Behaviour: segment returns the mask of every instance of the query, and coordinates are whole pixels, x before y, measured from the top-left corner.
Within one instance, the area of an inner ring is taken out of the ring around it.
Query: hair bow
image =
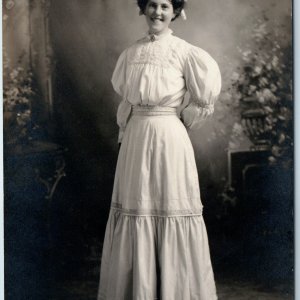
[[[187,18],[186,14],[184,9],[182,9],[180,14],[181,18],[185,21]],[[184,0],[185,4],[187,1],[188,0]]]

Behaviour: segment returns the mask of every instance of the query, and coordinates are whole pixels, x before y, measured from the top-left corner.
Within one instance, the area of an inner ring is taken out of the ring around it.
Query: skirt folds
[[[202,206],[200,198],[199,183],[193,148],[185,127],[175,113],[172,115],[133,115],[128,123],[120,150],[117,164],[112,199],[112,205],[131,213],[140,214],[177,215],[202,213]]]
[[[101,263],[100,286],[98,300],[118,299],[131,300],[151,300],[155,299],[168,300],[213,300],[217,299],[213,273],[211,263],[206,229],[202,216],[162,217],[152,216],[138,216],[124,215],[119,211],[111,209],[106,231]]]

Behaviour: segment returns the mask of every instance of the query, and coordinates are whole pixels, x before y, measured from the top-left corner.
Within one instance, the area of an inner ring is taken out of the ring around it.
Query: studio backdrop
[[[4,157],[5,185],[5,267],[6,292],[8,299],[51,299],[47,295],[56,292],[54,288],[67,278],[92,278],[97,285],[103,238],[109,210],[118,151],[116,113],[120,98],[113,90],[110,80],[117,60],[121,52],[146,33],[147,27],[134,0],[75,0],[69,1],[3,0]],[[210,240],[211,252],[216,278],[245,278],[256,282],[278,284],[283,282],[291,285],[293,277],[293,119],[292,76],[292,4],[290,0],[279,1],[273,0],[215,0],[205,1],[188,0],[186,10],[187,20],[178,19],[171,26],[174,34],[209,52],[219,65],[222,77],[222,92],[216,104],[214,115],[205,122],[201,128],[189,132],[195,152],[205,219]],[[20,285],[16,283],[16,278],[22,278]]]

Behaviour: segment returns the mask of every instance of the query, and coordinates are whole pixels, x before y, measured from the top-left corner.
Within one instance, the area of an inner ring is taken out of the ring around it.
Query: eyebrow
[[[171,5],[172,4],[171,1],[166,1],[168,2],[161,3],[161,5]],[[153,1],[149,1],[148,4],[153,4],[157,5],[159,4]]]

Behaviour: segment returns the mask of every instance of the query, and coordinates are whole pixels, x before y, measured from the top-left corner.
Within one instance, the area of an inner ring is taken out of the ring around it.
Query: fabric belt
[[[137,105],[132,107],[132,114],[135,115],[153,116],[162,115],[177,115],[177,109],[174,107],[155,106],[141,105]]]

